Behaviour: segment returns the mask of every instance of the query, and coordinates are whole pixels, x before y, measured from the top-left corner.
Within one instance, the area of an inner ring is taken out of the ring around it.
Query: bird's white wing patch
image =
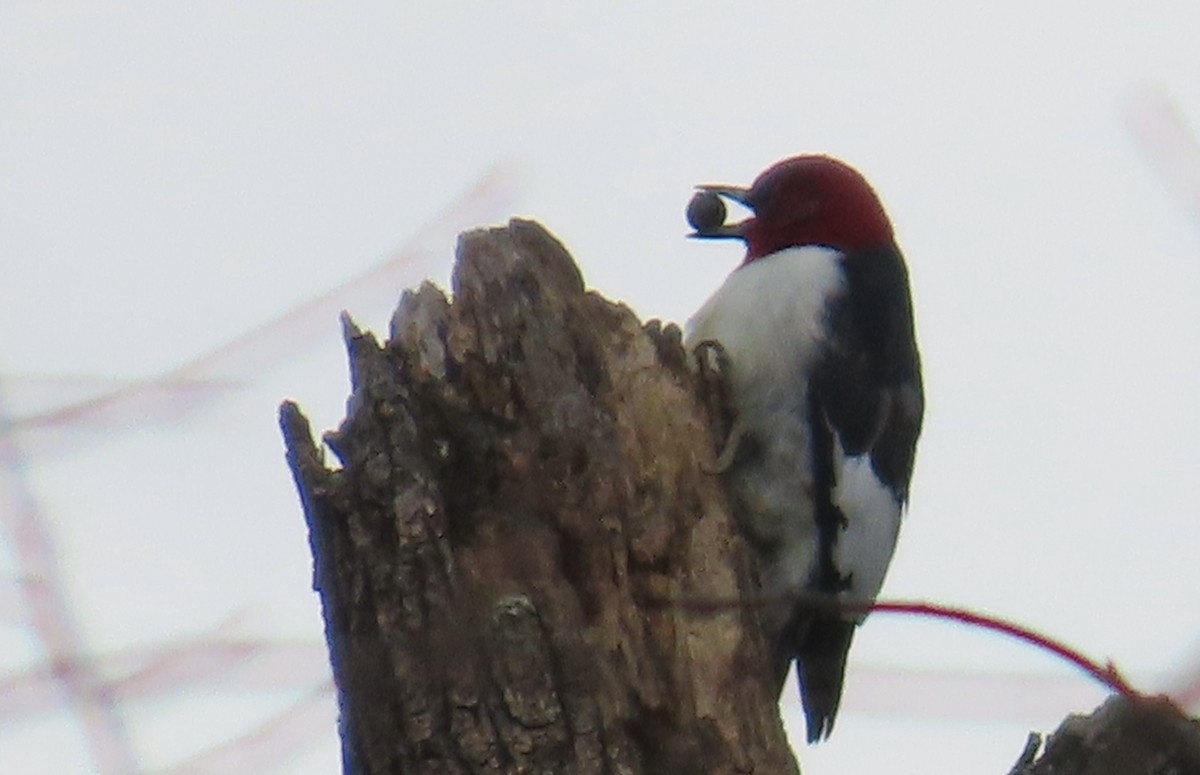
[[[902,505],[895,495],[875,474],[868,455],[845,456],[839,441],[836,447],[835,467],[837,480],[833,492],[833,501],[848,521],[834,547],[835,564],[842,575],[851,575],[850,595],[855,598],[874,599],[879,593],[895,547],[900,525]]]

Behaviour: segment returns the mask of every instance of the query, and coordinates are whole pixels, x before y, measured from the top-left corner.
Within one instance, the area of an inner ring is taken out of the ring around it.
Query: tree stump
[[[797,773],[783,732],[756,608],[735,604],[755,595],[754,562],[738,535],[718,479],[705,470],[714,463],[708,420],[676,327],[640,323],[630,310],[588,291],[566,250],[536,223],[514,220],[505,227],[465,234],[459,242],[452,301],[429,283],[402,297],[386,345],[344,320],[353,388],[345,422],[325,439],[342,466],[328,469],[299,408],[288,402],[280,409],[288,456],[304,505],[340,706],[344,765],[347,773]]]

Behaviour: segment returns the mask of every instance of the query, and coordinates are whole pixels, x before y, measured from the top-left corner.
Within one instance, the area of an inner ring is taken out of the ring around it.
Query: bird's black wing
[[[830,337],[811,375],[808,412],[814,476],[814,495],[819,544],[816,586],[819,591],[833,595],[843,590],[848,580],[841,576],[834,563],[834,547],[846,519],[833,500],[836,483],[835,444],[840,443],[848,456],[868,453],[874,472],[902,504],[906,499],[923,412],[923,394],[906,269],[898,251],[891,247],[844,256],[843,263],[848,290],[828,308]],[[799,608],[789,626],[792,654],[796,660],[810,743],[831,733],[842,691],[846,659],[856,622],[838,616],[816,615]]]
[[[849,254],[842,259],[847,281],[847,292],[832,303],[828,311],[831,336],[812,374],[813,393],[829,427],[841,442],[847,455],[869,454],[875,474],[902,500],[906,500],[923,413],[923,391],[906,268],[897,249],[890,247]]]

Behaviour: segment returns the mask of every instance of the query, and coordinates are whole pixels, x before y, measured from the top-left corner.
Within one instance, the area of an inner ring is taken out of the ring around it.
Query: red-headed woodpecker
[[[795,659],[810,743],[830,735],[839,705],[849,644],[862,615],[840,614],[812,602],[832,595],[865,602],[877,597],[892,556],[907,495],[923,411],[923,392],[906,267],[877,194],[857,171],[836,159],[816,155],[787,158],[764,171],[749,188],[701,185],[687,212],[697,238],[735,238],[746,242],[746,258],[688,323],[687,346],[716,345],[722,353],[734,422],[720,464],[741,529],[759,554],[763,597],[779,604],[765,606],[768,631],[773,641],[780,692],[791,661]],[[738,223],[726,224],[722,196],[747,206],[754,215]]]

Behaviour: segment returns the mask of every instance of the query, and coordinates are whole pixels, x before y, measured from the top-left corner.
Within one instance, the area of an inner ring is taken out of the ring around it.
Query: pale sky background
[[[279,399],[296,397],[320,429],[340,421],[347,389],[336,311],[325,311],[282,366],[194,376],[236,380],[205,408],[160,424],[135,412],[116,425],[79,427],[50,441],[21,418],[181,365],[382,261],[493,164],[512,195],[470,222],[501,222],[512,213],[541,219],[577,256],[590,286],[646,315],[684,321],[741,258],[737,245],[688,242],[682,213],[695,182],[747,183],[774,160],[801,152],[830,152],[861,168],[884,198],[911,269],[929,404],[911,505],[884,595],[968,605],[1034,625],[1097,657],[1113,659],[1141,687],[1160,690],[1200,661],[1196,506],[1200,425],[1200,214],[1170,192],[1129,125],[1165,95],[1192,128],[1200,127],[1200,11],[1193,2],[607,3],[602,10],[563,3],[92,3],[14,1],[0,4],[0,386],[19,430],[0,428],[28,457],[6,477],[0,508],[17,509],[25,485],[54,540],[69,601],[88,652],[113,682],[149,665],[163,647],[263,640],[276,648],[233,680],[203,661],[165,662],[148,695],[118,698],[128,744],[143,772],[328,773],[341,770],[306,533],[274,420]],[[1049,731],[1066,712],[1090,710],[1104,694],[1069,668],[1014,643],[938,623],[876,616],[858,633],[842,715],[830,743],[798,750],[804,772],[1007,773],[1030,729]],[[0,773],[103,773],[65,694],[46,674],[47,658],[19,584],[27,570],[13,518],[0,522]],[[352,315],[381,333],[400,288],[447,274],[454,233],[430,236],[438,248]],[[273,718],[294,731],[253,746],[235,741]],[[938,682],[947,670],[979,681]]]

